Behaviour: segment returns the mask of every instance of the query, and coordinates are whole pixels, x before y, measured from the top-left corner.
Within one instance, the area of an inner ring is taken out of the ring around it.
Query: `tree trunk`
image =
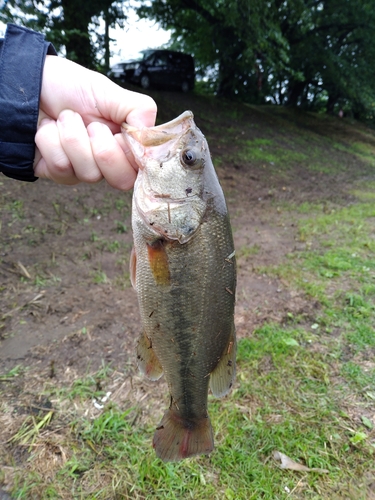
[[[289,84],[288,92],[287,105],[290,106],[298,106],[299,102],[299,100],[303,94],[305,88],[308,82],[304,81],[291,81]]]
[[[90,9],[84,6],[88,5],[84,2],[78,4],[73,0],[62,0],[63,13],[64,19],[63,24],[63,28],[66,34],[67,41],[65,45],[66,47],[67,58],[68,58],[88,68],[94,68],[94,56],[88,31],[88,26],[91,20],[91,16]]]
[[[108,12],[105,12],[104,15],[105,26],[104,43],[104,52],[105,50],[104,59],[105,70],[106,74],[109,70],[110,66],[110,42],[109,31],[110,23],[108,17]]]
[[[326,111],[327,113],[332,115],[334,112],[334,107],[337,101],[337,95],[333,94],[329,94],[329,95],[326,107]]]

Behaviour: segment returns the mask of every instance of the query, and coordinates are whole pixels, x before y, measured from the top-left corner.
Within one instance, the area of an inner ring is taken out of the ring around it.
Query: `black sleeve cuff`
[[[44,63],[46,54],[56,55],[56,51],[50,43],[45,41],[44,35],[16,25],[8,24],[4,40],[0,44],[0,172],[15,179],[32,182],[38,179],[34,176],[33,165],[35,154],[35,136],[37,128],[40,96]]]

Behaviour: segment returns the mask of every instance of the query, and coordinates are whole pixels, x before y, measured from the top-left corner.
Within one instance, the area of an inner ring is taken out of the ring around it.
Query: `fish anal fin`
[[[209,417],[190,419],[182,418],[178,413],[170,409],[165,413],[161,422],[155,432],[153,440],[153,446],[158,457],[165,462],[177,461],[197,455],[210,453],[214,447],[213,433],[211,423]]]
[[[210,388],[214,396],[219,397],[223,397],[228,393],[232,386],[235,378],[236,370],[236,349],[237,347],[234,326],[233,324],[233,330],[228,343],[223,353],[217,366],[212,372],[210,376]]]
[[[137,363],[140,370],[145,376],[151,380],[157,380],[161,377],[163,373],[163,369],[153,349],[150,341],[147,336],[143,333],[137,344]]]

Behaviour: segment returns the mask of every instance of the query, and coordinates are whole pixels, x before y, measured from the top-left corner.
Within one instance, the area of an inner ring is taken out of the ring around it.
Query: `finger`
[[[99,121],[108,125],[113,133],[119,132],[121,123],[125,121],[138,128],[146,126],[153,126],[155,122],[157,109],[155,102],[151,97],[139,93],[128,91],[119,86],[103,75],[86,69],[73,62],[63,58],[47,55],[44,66],[42,88],[40,102],[41,109],[55,120],[63,110],[70,109],[80,114],[86,126],[93,121]]]
[[[131,94],[130,101],[132,104],[132,109],[127,113],[125,121],[130,125],[138,128],[147,127],[151,127],[155,125],[156,118],[157,112],[157,106],[155,102],[151,97],[141,94],[135,92],[127,91]]]
[[[138,128],[155,126],[157,111],[157,106],[154,100],[149,96],[139,93],[126,90],[112,82],[107,78],[95,73],[95,84],[92,85],[96,103],[96,109],[100,112],[101,116],[110,122],[120,125],[125,121],[131,125]],[[120,130],[111,130],[117,132]]]
[[[35,167],[42,158],[42,155],[39,149],[38,148],[37,146],[35,149],[34,164],[33,162],[34,168],[35,170]]]
[[[87,130],[90,138],[92,151],[96,162],[103,176],[112,187],[123,190],[130,190],[133,186],[137,175],[135,169],[109,128],[104,124],[97,122],[93,122],[88,126]]]
[[[71,185],[79,182],[76,177],[70,161],[62,147],[56,122],[45,117],[40,123],[35,138],[36,147],[37,146],[34,163],[34,172],[36,177],[47,178],[59,183]]]
[[[94,159],[87,130],[81,117],[79,114],[70,110],[65,110],[60,113],[57,122],[57,126],[61,143],[63,148],[73,167],[76,177],[81,181],[91,183],[99,182],[102,178],[101,172]]]

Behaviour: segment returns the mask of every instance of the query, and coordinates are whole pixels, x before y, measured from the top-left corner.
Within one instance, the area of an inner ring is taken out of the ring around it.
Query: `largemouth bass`
[[[195,455],[211,453],[214,446],[213,433],[207,409],[207,400],[209,387],[215,396],[220,397],[226,394],[232,386],[235,375],[236,344],[234,322],[234,312],[236,277],[235,256],[232,234],[225,199],[211,160],[207,142],[194,122],[192,113],[187,111],[171,122],[147,129],[136,129],[124,124],[123,129],[127,141],[139,166],[139,170],[133,193],[132,222],[134,245],[131,261],[131,276],[138,298],[143,327],[143,331],[137,347],[137,358],[140,369],[150,380],[156,380],[164,373],[170,390],[170,404],[155,432],[153,444],[157,456],[165,461],[174,461]]]

